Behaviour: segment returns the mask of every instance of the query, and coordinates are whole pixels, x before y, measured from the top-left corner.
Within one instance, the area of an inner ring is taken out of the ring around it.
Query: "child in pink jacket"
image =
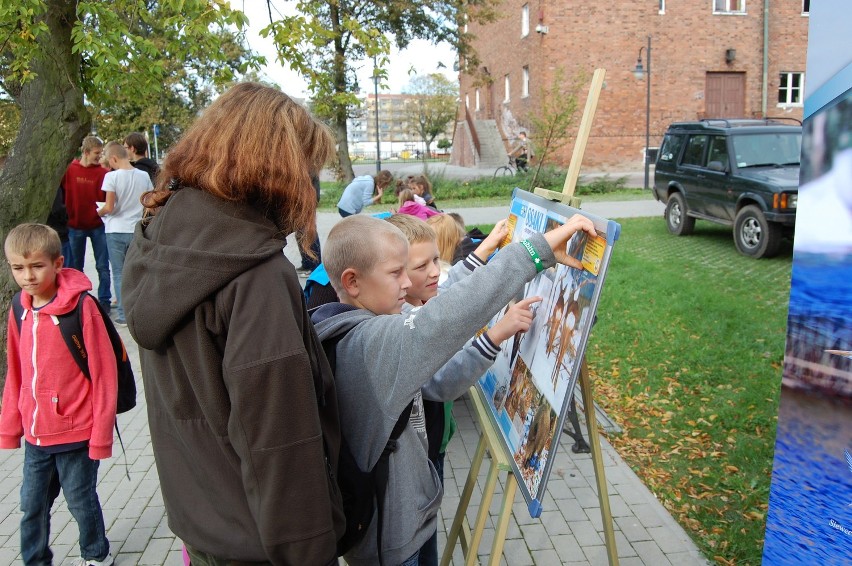
[[[441,213],[430,207],[416,202],[414,192],[410,189],[403,189],[399,194],[399,203],[400,207],[397,212],[401,214],[406,214],[417,217],[424,221],[431,217]]]
[[[10,231],[5,242],[5,254],[15,280],[22,290],[20,294],[23,316],[16,322],[14,312],[10,310],[7,329],[7,371],[0,415],[0,449],[20,448],[22,435],[25,449],[21,498],[21,554],[24,564],[51,564],[53,555],[49,547],[50,508],[62,488],[69,510],[78,524],[81,558],[74,564],[104,566],[113,564],[96,487],[99,460],[111,457],[117,398],[117,367],[112,347],[101,315],[91,296],[85,296],[82,311],[83,342],[88,353],[89,381],[78,366],[60,332],[58,317],[75,310],[81,295],[91,289],[91,283],[82,272],[64,267],[59,236],[52,228],[39,224],[23,224]]]

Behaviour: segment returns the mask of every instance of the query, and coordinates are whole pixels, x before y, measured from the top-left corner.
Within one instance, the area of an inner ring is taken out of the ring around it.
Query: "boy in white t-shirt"
[[[104,157],[111,170],[104,178],[102,188],[106,195],[106,202],[97,212],[103,218],[117,304],[117,316],[116,323],[122,326],[126,325],[121,298],[122,274],[125,256],[133,237],[136,223],[142,219],[143,209],[140,198],[143,193],[153,188],[150,178],[147,173],[133,167],[125,148],[116,142],[110,142],[105,146]]]

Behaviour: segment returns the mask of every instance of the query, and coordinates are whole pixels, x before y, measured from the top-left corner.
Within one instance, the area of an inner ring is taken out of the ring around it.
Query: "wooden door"
[[[705,100],[705,118],[746,118],[745,107],[745,73],[735,73],[707,72],[706,77]]]

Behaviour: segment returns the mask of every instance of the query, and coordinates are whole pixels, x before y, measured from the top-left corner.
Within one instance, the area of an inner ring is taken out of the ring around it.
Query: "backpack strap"
[[[414,402],[413,398],[400,415],[394,427],[382,453],[373,469],[374,474],[373,479],[375,488],[378,517],[377,518],[377,544],[380,566],[383,566],[382,545],[382,533],[384,525],[384,506],[389,476],[389,457],[398,448],[398,440],[408,424]]]
[[[83,307],[86,297],[91,296],[87,293],[81,293],[74,311],[58,317],[60,332],[66,344],[68,349],[79,368],[87,379],[91,380],[91,375],[89,370],[87,350],[83,339],[82,318]],[[92,297],[92,298],[97,305],[97,301]]]
[[[22,318],[24,313],[24,309],[21,300],[21,291],[19,291],[12,297],[12,306],[13,316],[20,336],[22,325]]]

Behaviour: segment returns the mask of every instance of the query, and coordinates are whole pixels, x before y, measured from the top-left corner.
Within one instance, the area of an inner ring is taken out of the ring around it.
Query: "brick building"
[[[480,154],[490,130],[499,132],[506,148],[511,148],[520,130],[528,130],[535,143],[536,132],[530,130],[529,116],[536,113],[540,89],[551,84],[555,70],[562,68],[567,79],[584,70],[590,79],[593,70],[602,67],[607,73],[582,166],[611,169],[641,165],[645,138],[647,74],[641,81],[633,75],[641,49],[642,64],[647,69],[647,36],[652,37],[651,57],[650,148],[657,146],[669,122],[707,117],[747,117],[784,116],[801,119],[807,39],[809,0],[652,0],[638,1],[608,0],[581,4],[560,0],[504,0],[498,9],[502,16],[487,25],[470,24],[468,29],[476,38],[474,45],[480,60],[477,68],[467,68],[461,60],[460,89],[460,110],[454,142],[452,163],[486,166],[485,156]],[[573,146],[573,138],[549,162],[567,165]],[[588,80],[581,94],[575,129],[583,113]]]

